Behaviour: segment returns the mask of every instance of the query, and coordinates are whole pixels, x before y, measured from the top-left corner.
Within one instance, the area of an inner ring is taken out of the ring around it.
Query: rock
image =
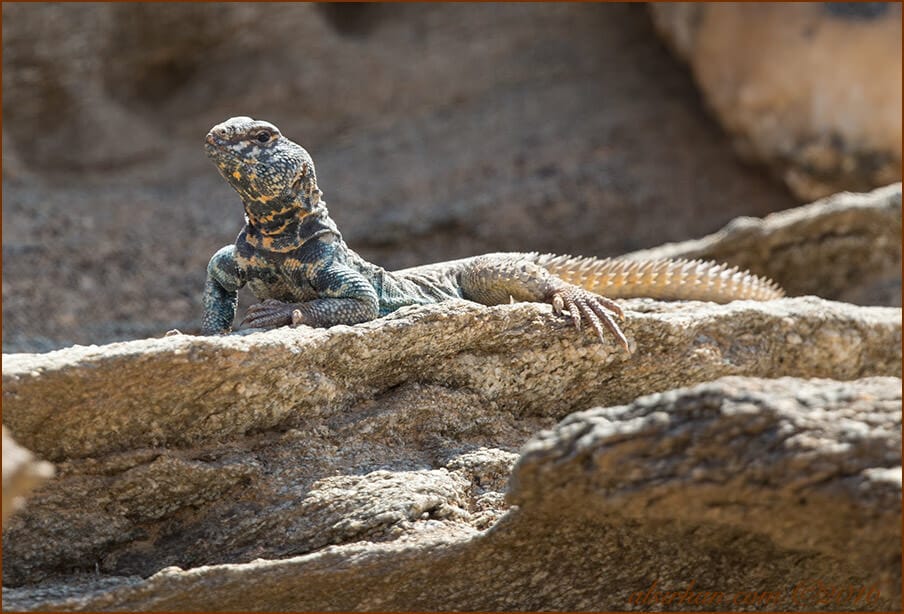
[[[485,450],[439,463],[432,469],[343,473],[320,481],[309,491],[284,478],[283,487],[294,488],[294,507],[305,506],[339,543],[297,556],[259,559],[202,566],[163,566],[144,580],[133,575],[95,579],[73,574],[36,587],[4,588],[5,609],[224,610],[430,610],[651,609],[665,600],[670,609],[700,609],[705,600],[729,611],[756,602],[769,609],[896,609],[900,607],[901,419],[901,379],[877,377],[848,381],[729,377],[698,386],[644,397],[624,406],[594,409],[569,416],[551,430],[541,432],[524,446],[512,476],[506,501],[513,507],[486,532],[468,526],[466,467],[506,467],[513,456]],[[304,458],[290,464],[278,449],[292,439],[287,434],[255,449],[260,470],[277,472],[306,465]],[[283,527],[268,540],[256,535],[261,549],[283,546],[298,534]],[[272,512],[261,524],[293,514],[293,509],[271,499],[256,499]],[[155,560],[165,539],[154,530],[145,541],[144,556]],[[217,533],[248,531],[228,516],[215,525]],[[238,505],[235,495],[183,513],[202,514],[214,505]],[[415,426],[416,414],[398,418],[405,429]],[[397,526],[398,537],[376,532],[375,528]],[[86,481],[92,474],[83,470],[65,479]],[[359,433],[352,449],[369,438]],[[472,407],[478,418],[488,407]],[[127,472],[110,477],[127,481]],[[403,442],[403,455],[414,449]]]
[[[813,200],[843,190],[864,191],[901,179],[902,116],[901,5],[896,3],[822,3],[801,4],[737,3],[711,4],[685,3],[650,3],[653,21],[664,38],[690,66],[708,104],[744,157],[769,163],[802,201]]]
[[[845,586],[854,578],[878,588],[889,604],[900,604],[901,419],[900,380],[896,378],[870,378],[852,382],[784,378],[769,380],[730,377],[699,386],[641,398],[628,405],[575,413],[527,444],[513,473],[509,501],[523,510],[543,500],[551,517],[571,504],[589,516],[657,526],[659,532],[695,535],[694,525],[710,525],[693,540],[703,549],[717,534],[745,533],[736,546],[753,550],[746,566],[705,582],[703,569],[694,577],[700,585],[716,588],[720,582],[744,589],[744,576],[755,577],[766,569],[753,570],[748,565],[770,567],[767,551],[775,549],[777,567],[784,567],[783,559],[808,552],[806,565],[789,570],[768,569],[780,589],[817,578],[827,585]],[[703,555],[679,549],[678,559]],[[675,566],[684,573],[694,565],[685,567],[676,559]],[[687,578],[673,577],[677,589]]]
[[[359,325],[316,329],[303,327],[221,337],[174,336],[102,346],[76,347],[43,354],[3,355],[3,421],[19,441],[49,460],[76,459],[155,446],[193,446],[237,439],[262,430],[299,428],[319,415],[384,395],[414,383],[450,389],[462,404],[478,399],[499,409],[529,415],[560,417],[594,404],[630,401],[638,395],[706,381],[725,375],[824,377],[840,379],[899,374],[901,366],[901,309],[859,307],[808,297],[762,302],[738,301],[725,305],[697,302],[663,303],[641,298],[622,302],[628,319],[625,331],[636,353],[624,353],[611,338],[602,343],[589,332],[575,330],[565,317],[553,315],[550,305],[522,304],[486,307],[464,301],[405,308],[387,317]]]
[[[718,232],[701,239],[666,245],[629,254],[629,258],[699,258],[731,263],[774,279],[791,295],[815,294],[827,298],[866,305],[901,306],[901,249],[902,215],[901,184],[897,183],[863,194],[840,193],[806,206],[772,214],[763,219],[738,218]]]
[[[2,448],[3,452],[2,469],[2,520],[4,528],[7,520],[14,511],[22,506],[25,498],[29,493],[52,476],[54,472],[53,466],[49,463],[35,459],[31,452],[17,444],[8,434],[5,425],[2,430]]]
[[[153,129],[138,115],[110,99],[105,82],[104,64],[119,57],[105,49],[112,11],[104,9],[90,11],[71,5],[48,5],[38,10],[23,6],[3,6],[4,59],[3,89],[9,93],[3,115],[8,124],[13,153],[30,167],[46,171],[62,169],[79,170],[123,166],[160,153],[165,142],[163,133]]]
[[[428,529],[474,532],[493,523],[507,508],[500,496],[511,455],[529,435],[572,412],[599,403],[627,402],[645,392],[666,390],[727,375],[857,378],[901,372],[900,309],[851,306],[810,297],[760,303],[740,301],[728,305],[626,301],[627,333],[637,350],[630,356],[609,340],[603,344],[585,331],[577,331],[545,305],[521,304],[488,308],[462,301],[402,310],[386,318],[352,327],[286,329],[213,338],[182,335],[96,347],[77,347],[39,355],[3,355],[4,422],[15,436],[38,453],[60,463],[62,477],[4,531],[4,583],[13,587],[71,570],[90,571],[94,564],[105,574],[146,576],[170,565],[186,568],[290,556],[349,541],[394,539]]]

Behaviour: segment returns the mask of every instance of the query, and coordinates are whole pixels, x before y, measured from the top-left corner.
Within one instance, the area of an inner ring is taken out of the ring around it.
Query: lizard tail
[[[645,297],[668,300],[700,300],[724,303],[734,300],[770,300],[784,297],[784,291],[773,281],[727,265],[704,260],[669,259],[637,261],[619,259],[564,256],[552,254],[531,254],[534,262],[565,281],[609,298]]]

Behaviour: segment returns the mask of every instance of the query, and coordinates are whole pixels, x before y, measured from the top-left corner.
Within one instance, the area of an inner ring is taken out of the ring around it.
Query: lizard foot
[[[239,328],[261,328],[270,329],[292,324],[293,320],[293,311],[297,309],[298,304],[294,303],[288,303],[273,299],[265,299],[265,300],[248,308]]]
[[[555,313],[560,314],[564,311],[568,312],[576,328],[580,330],[585,321],[591,325],[602,342],[605,337],[604,327],[612,334],[623,348],[630,353],[629,342],[613,316],[622,321],[626,320],[624,314],[620,307],[613,301],[577,286],[569,285],[552,293],[550,300]]]

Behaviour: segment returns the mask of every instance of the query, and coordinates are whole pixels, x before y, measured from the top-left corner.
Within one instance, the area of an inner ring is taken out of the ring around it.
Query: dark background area
[[[759,167],[740,163],[724,133],[707,113],[690,74],[657,37],[645,5],[599,4],[344,4],[3,4],[3,350],[30,351],[164,334],[170,328],[196,332],[207,261],[216,249],[233,241],[243,222],[240,203],[203,154],[202,139],[211,126],[235,114],[270,120],[312,153],[326,200],[349,245],[370,260],[391,269],[491,251],[540,251],[605,256],[707,234],[739,215],[759,216],[797,204],[784,187]]]

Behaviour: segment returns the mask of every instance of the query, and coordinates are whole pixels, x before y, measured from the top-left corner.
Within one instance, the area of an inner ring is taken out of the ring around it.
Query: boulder
[[[688,63],[709,107],[734,140],[735,147],[744,157],[768,163],[801,200],[809,201],[843,190],[862,191],[901,180],[902,126],[902,36],[900,3],[860,3],[824,2],[820,3],[650,3],[650,10],[656,27],[677,54]]]
[[[431,468],[338,472],[307,485],[291,479],[321,463],[330,464],[321,451],[308,447],[316,437],[290,431],[257,444],[254,455],[231,453],[186,461],[171,474],[196,479],[203,464],[209,469],[244,462],[258,474],[280,475],[281,491],[255,498],[234,490],[171,512],[168,522],[142,524],[146,533],[136,542],[146,569],[96,576],[73,574],[32,587],[4,588],[4,608],[52,610],[499,610],[740,609],[877,610],[900,608],[901,379],[875,376],[851,381],[729,377],[701,385],[642,397],[631,403],[577,413],[529,440],[518,455],[505,500],[497,489],[517,455],[487,448],[451,454]],[[210,520],[205,539],[253,537],[258,549],[239,555],[220,549],[221,563],[189,565],[185,541],[170,552],[183,556],[179,566],[158,559],[172,542],[171,526],[210,513],[216,506],[237,509],[253,505],[263,511],[253,523],[250,514],[224,514]],[[104,471],[96,463],[68,476],[67,480],[128,482],[137,471],[108,463]],[[332,435],[354,435],[347,458],[369,439],[372,463],[380,453],[380,429],[363,428]],[[405,430],[418,416],[383,412],[379,401],[360,414],[364,423],[386,414]],[[473,520],[490,506],[503,514],[484,531]],[[303,438],[309,455],[288,459],[285,453]],[[303,553],[290,551],[314,534],[320,540]],[[399,458],[424,444],[401,440]],[[477,423],[486,415],[484,406],[470,408]],[[420,426],[424,438],[449,436]],[[330,438],[325,429],[312,424],[309,432]],[[187,457],[185,450],[157,453]]]
[[[17,440],[49,460],[77,459],[159,446],[193,446],[238,439],[260,431],[302,427],[312,419],[370,399],[400,395],[414,384],[444,387],[472,403],[479,399],[496,409],[531,416],[560,417],[594,404],[626,402],[642,394],[707,381],[726,375],[822,377],[850,379],[872,375],[897,375],[901,367],[901,310],[896,308],[860,307],[805,296],[765,302],[737,301],[726,305],[698,302],[662,303],[647,298],[622,301],[628,319],[624,329],[634,353],[624,352],[611,337],[601,343],[590,330],[576,331],[566,317],[554,315],[549,304],[521,304],[487,307],[460,300],[423,307],[406,307],[386,317],[358,325],[316,329],[305,327],[214,337],[183,335],[100,346],[78,346],[44,354],[3,355],[3,421]]]
[[[827,298],[865,305],[901,306],[902,228],[901,184],[897,183],[866,193],[840,193],[808,205],[772,214],[761,219],[747,217],[737,218],[718,232],[699,239],[670,244],[631,253],[627,257],[635,259],[666,258],[699,258],[731,263],[774,279],[791,295],[815,294]]]

